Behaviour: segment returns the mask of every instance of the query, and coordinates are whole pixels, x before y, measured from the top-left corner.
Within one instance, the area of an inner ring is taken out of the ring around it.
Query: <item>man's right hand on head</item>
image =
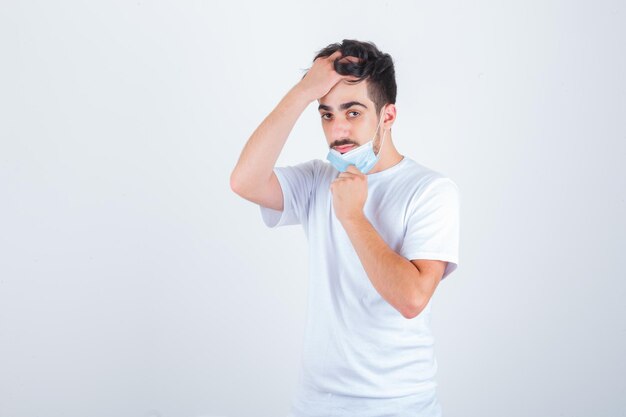
[[[338,59],[359,60],[355,57],[343,57],[339,50],[327,57],[320,57],[315,60],[312,66],[298,84],[298,87],[307,94],[311,101],[316,100],[324,96],[339,82],[345,79],[352,80],[357,80],[352,76],[346,76],[338,74],[334,68],[334,61]]]

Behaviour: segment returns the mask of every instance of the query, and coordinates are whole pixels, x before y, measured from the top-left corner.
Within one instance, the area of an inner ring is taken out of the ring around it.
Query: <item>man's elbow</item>
[[[233,192],[241,196],[243,192],[243,187],[244,183],[239,177],[236,173],[236,171],[233,171],[230,176],[230,187]]]
[[[418,316],[423,310],[428,302],[421,302],[418,297],[413,297],[405,303],[403,307],[399,310],[403,317],[407,319],[412,319]]]
[[[422,309],[416,307],[410,306],[404,308],[400,311],[404,318],[408,319],[412,319],[416,317],[421,313]]]

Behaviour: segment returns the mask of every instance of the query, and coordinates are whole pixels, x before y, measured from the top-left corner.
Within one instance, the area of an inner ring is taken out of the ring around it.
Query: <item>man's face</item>
[[[329,147],[334,149],[341,153],[347,152],[363,144],[368,142],[374,138],[379,119],[374,104],[367,95],[367,80],[354,84],[349,84],[343,81],[338,83],[324,96],[319,99],[319,111],[322,121],[322,125]]]

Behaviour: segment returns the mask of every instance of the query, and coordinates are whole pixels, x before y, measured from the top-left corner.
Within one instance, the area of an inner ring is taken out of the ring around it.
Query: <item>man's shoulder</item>
[[[456,184],[452,179],[442,172],[431,168],[409,157],[405,156],[404,159],[402,169],[397,174],[393,176],[395,180],[412,184],[415,188],[422,189],[427,188],[435,184],[445,183],[447,182],[456,185]]]
[[[279,177],[291,180],[303,185],[307,184],[309,188],[318,188],[329,184],[338,175],[338,171],[329,163],[318,159],[312,159],[307,161],[301,162],[294,165],[280,166],[273,168]]]
[[[276,166],[275,169],[286,170],[295,170],[315,172],[327,169],[333,167],[329,164],[319,159],[313,159],[305,161],[296,164],[288,165]]]

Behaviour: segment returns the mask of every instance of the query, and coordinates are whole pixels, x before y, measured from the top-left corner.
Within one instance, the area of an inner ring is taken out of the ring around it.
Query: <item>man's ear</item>
[[[383,126],[387,129],[391,129],[392,126],[395,121],[397,114],[397,110],[395,104],[391,103],[390,103],[385,106],[383,118]]]

